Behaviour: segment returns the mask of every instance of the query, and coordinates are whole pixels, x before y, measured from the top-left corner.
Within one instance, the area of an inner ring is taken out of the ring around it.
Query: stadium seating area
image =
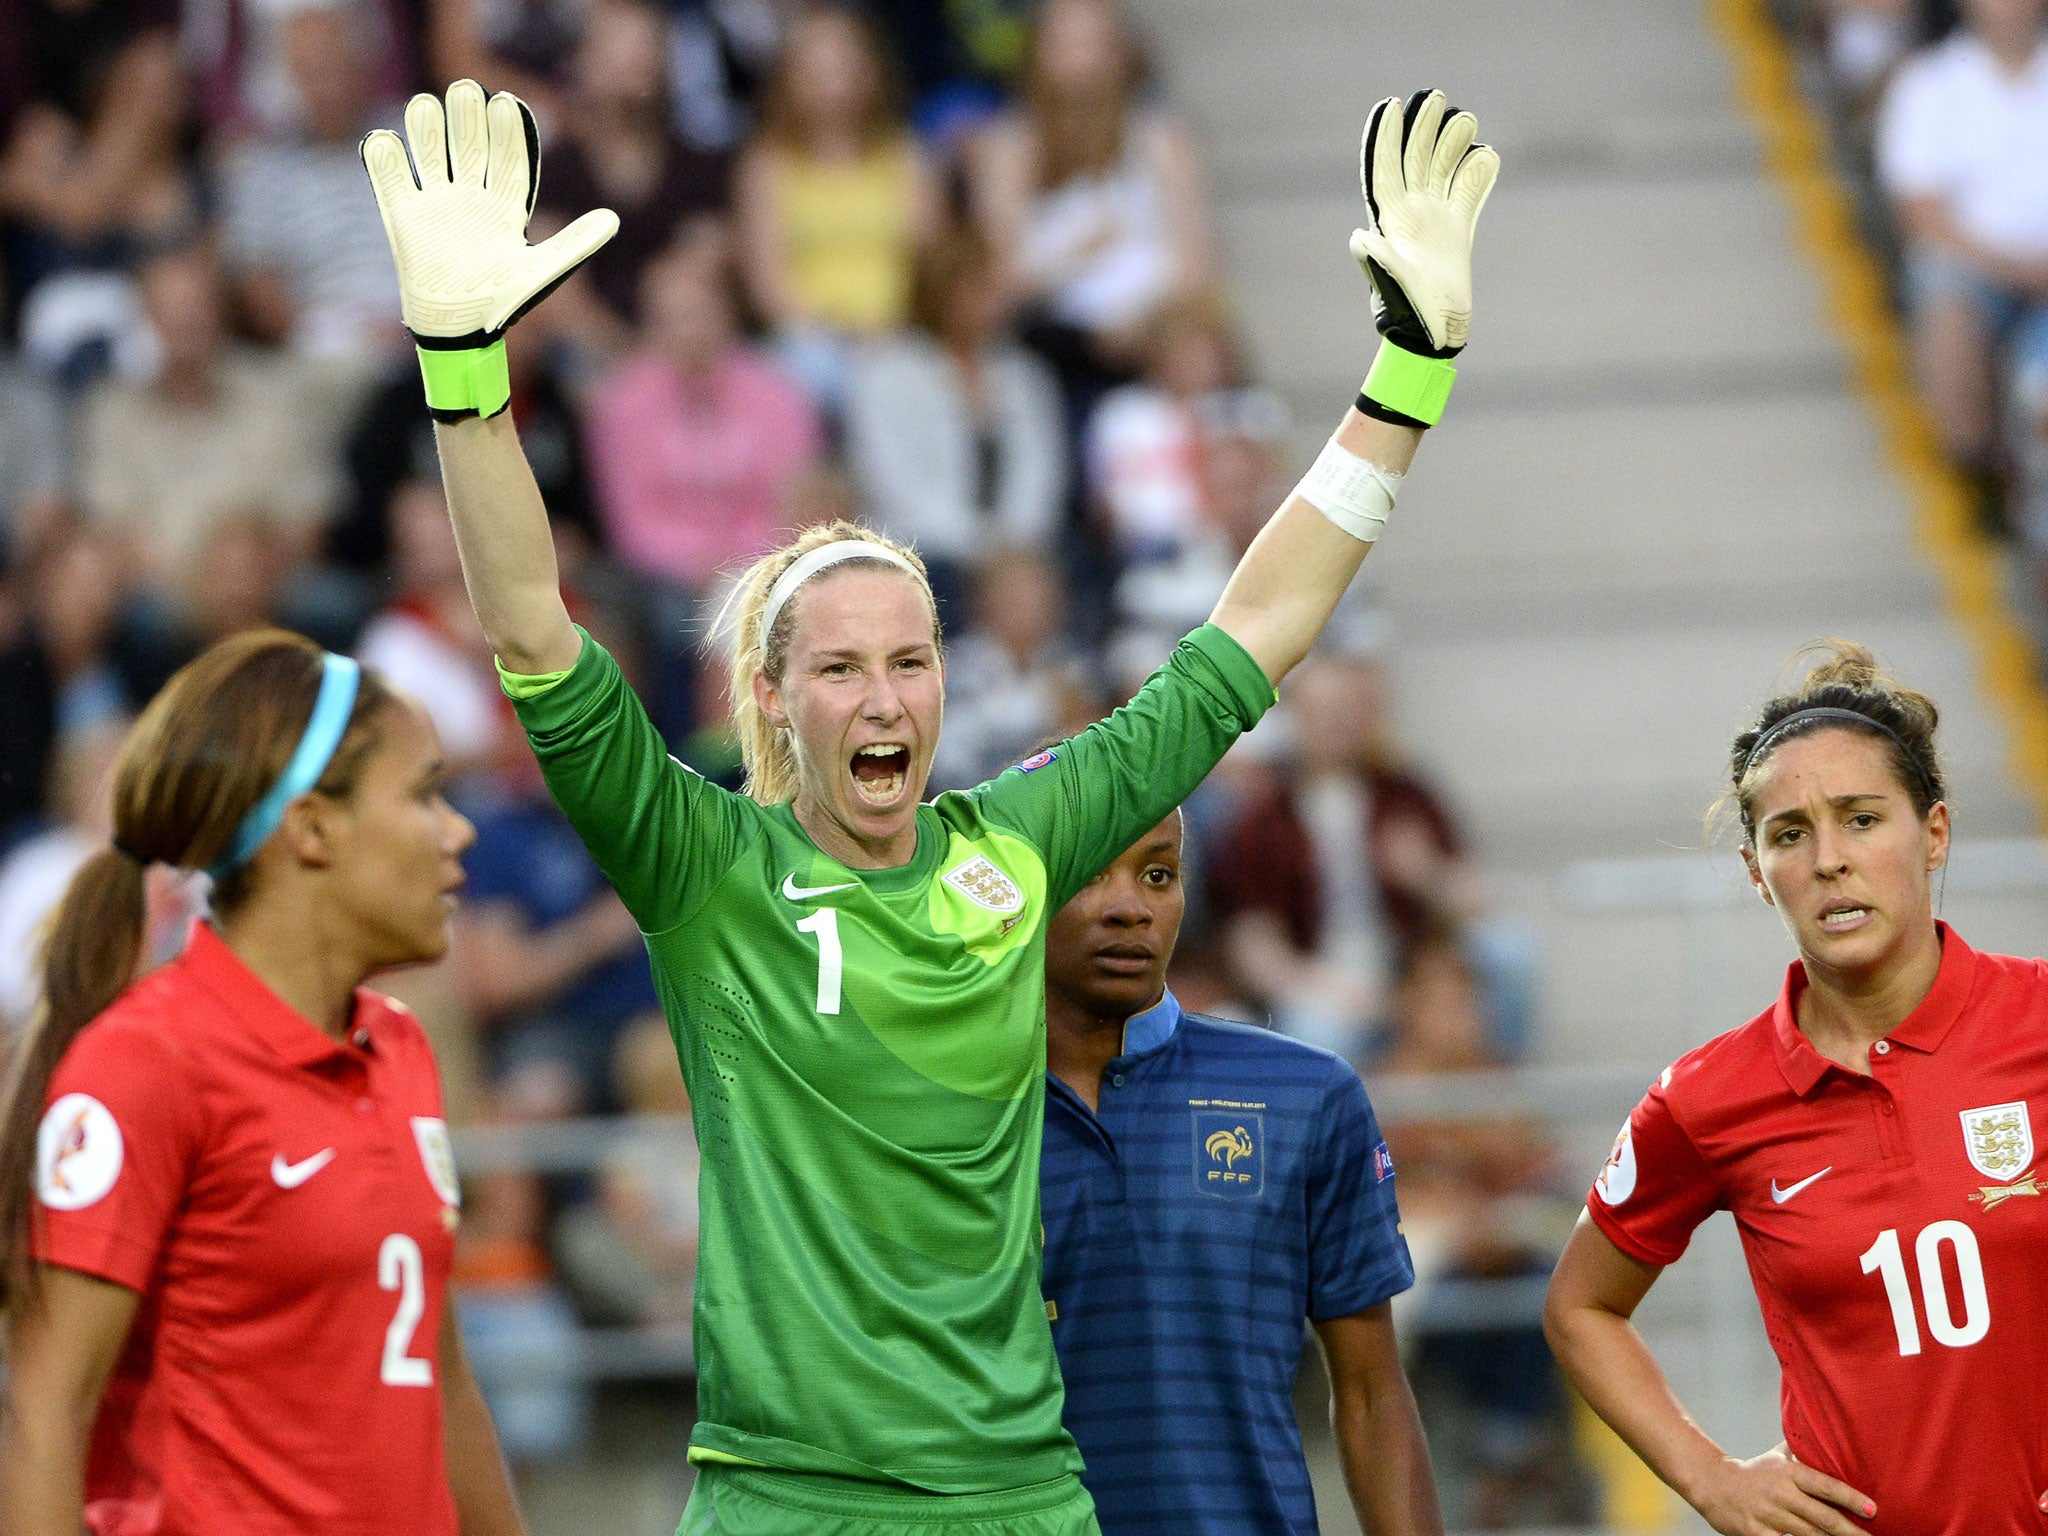
[[[127,723],[168,674],[212,639],[257,622],[282,622],[376,665],[434,715],[479,832],[454,955],[396,985],[434,1030],[454,1116],[493,1128],[688,1114],[634,927],[542,790],[468,608],[383,235],[354,146],[415,91],[466,73],[533,103],[546,155],[536,235],[597,203],[621,213],[620,237],[512,333],[513,410],[548,502],[577,617],[621,656],[678,756],[729,784],[737,771],[709,629],[728,576],[793,525],[850,514],[918,544],[946,606],[950,710],[934,789],[973,783],[1112,708],[1206,612],[1292,471],[1288,412],[1251,370],[1224,286],[1200,155],[1114,0],[875,0],[855,12],[751,0],[0,0],[0,1038],[34,1009],[34,929],[107,825],[103,787]],[[1446,792],[1409,759],[1388,702],[1389,626],[1367,581],[1285,702],[1189,805],[1195,901],[1173,984],[1189,1006],[1257,1019],[1345,1053],[1381,1082],[1514,1063],[1532,1048],[1532,942],[1496,906]],[[1782,0],[1913,319],[1951,455],[1971,478],[2048,640],[2048,276],[1962,258],[1925,215],[1943,146],[1914,138],[1940,111],[1904,100],[1956,8],[1911,0]],[[1584,1517],[1553,1373],[1529,1327],[1428,1329],[1430,1294],[1541,1272],[1585,1179],[1529,1122],[1469,1116],[1389,1122],[1424,1290],[1411,1314],[1431,1417],[1470,1523]],[[688,1142],[625,1136],[581,1172],[539,1175],[513,1157],[467,1178],[462,1312],[482,1363],[496,1341],[528,1365],[492,1390],[506,1444],[529,1470],[585,1447],[600,1401],[575,1367],[531,1373],[595,1326],[673,1329],[688,1318],[697,1227]],[[152,890],[156,949],[172,948],[204,896],[159,870]],[[2048,227],[2048,188],[2013,217]]]
[[[1839,160],[1861,190],[1867,235],[1888,259],[1922,390],[1943,447],[1972,490],[1984,529],[2009,550],[2014,592],[2048,676],[2048,187],[2037,146],[2048,141],[2048,18],[2037,4],[1987,0],[1799,0],[1785,9],[1804,47],[1808,88],[1829,110]]]
[[[976,782],[1112,708],[1201,620],[1286,484],[1288,413],[1249,373],[1220,276],[1200,159],[1115,0],[831,7],[744,3],[265,0],[8,0],[0,26],[0,1025],[18,1031],[35,1007],[35,928],[106,827],[105,781],[126,727],[157,685],[208,642],[251,624],[284,623],[379,668],[434,716],[478,834],[455,951],[436,971],[395,980],[435,1033],[453,1116],[475,1126],[688,1113],[634,926],[544,792],[469,610],[383,234],[355,146],[413,91],[464,73],[525,96],[541,121],[545,165],[535,235],[598,203],[621,213],[620,237],[512,333],[513,413],[547,499],[576,616],[623,658],[677,755],[730,784],[737,770],[709,628],[729,577],[791,526],[848,514],[916,543],[931,568],[949,629],[949,719],[934,789]],[[1189,1006],[1263,1019],[1389,1072],[1457,1072],[1516,1058],[1532,1029],[1529,942],[1496,916],[1444,795],[1405,760],[1387,707],[1382,615],[1361,587],[1288,703],[1191,804],[1196,903],[1174,982]],[[590,1170],[545,1178],[515,1164],[470,1175],[459,1279],[478,1360],[570,1358],[583,1327],[672,1328],[688,1319],[696,1235],[692,1149],[660,1138],[621,1141]],[[1514,1139],[1391,1126],[1418,1193],[1410,1229],[1430,1277],[1533,1272],[1547,1257],[1526,1202],[1568,1208],[1572,1180]],[[1434,1362],[1449,1395],[1486,1416],[1476,1464],[1500,1507],[1558,1439],[1558,1401],[1538,1338],[1534,1367],[1508,1378],[1470,1348]],[[589,1435],[591,1394],[573,1370],[500,1383],[493,1396],[508,1449],[528,1466],[574,1451]],[[155,872],[155,948],[175,948],[204,891]],[[1249,852],[1280,829],[1284,860]]]

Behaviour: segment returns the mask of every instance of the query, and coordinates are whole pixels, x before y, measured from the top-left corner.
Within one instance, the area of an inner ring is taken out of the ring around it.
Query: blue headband
[[[217,882],[246,862],[279,825],[290,802],[313,789],[329,765],[344,734],[357,697],[362,672],[357,661],[326,652],[321,684],[308,724],[281,777],[244,818],[222,856],[207,871]]]

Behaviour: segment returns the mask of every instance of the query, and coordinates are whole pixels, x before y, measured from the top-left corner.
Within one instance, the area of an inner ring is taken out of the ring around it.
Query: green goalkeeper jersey
[[[578,664],[558,685],[515,702],[553,794],[642,928],[692,1101],[701,1154],[701,1243],[694,1318],[700,1406],[690,1456],[900,1483],[942,1493],[993,1492],[1078,1471],[1081,1458],[1061,1423],[1062,1391],[1042,1295],[1038,1183],[1044,1060],[1043,950],[1048,919],[1080,888],[1184,798],[1275,697],[1260,667],[1224,631],[1205,625],[1126,707],[1061,746],[971,791],[943,794],[917,811],[917,853],[904,867],[856,871],[818,850],[785,803],[768,807],[716,787],[671,758],[613,659],[586,635]]]

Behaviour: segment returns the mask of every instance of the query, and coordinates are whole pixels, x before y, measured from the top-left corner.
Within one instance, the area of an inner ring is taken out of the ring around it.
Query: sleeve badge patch
[[[415,1117],[410,1120],[428,1181],[445,1206],[459,1208],[461,1201],[459,1182],[446,1122],[440,1117]]]
[[[1394,1176],[1395,1171],[1394,1162],[1386,1142],[1382,1140],[1374,1148],[1372,1158],[1373,1177],[1376,1185]]]
[[[1632,1194],[1637,1184],[1637,1163],[1632,1141],[1632,1122],[1625,1121],[1615,1141],[1609,1157],[1594,1184],[1594,1191],[1605,1204],[1611,1207],[1623,1204]]]
[[[44,1114],[37,1135],[37,1192],[43,1205],[54,1210],[74,1211],[93,1205],[111,1191],[123,1166],[124,1146],[121,1130],[109,1110],[99,1100],[80,1092],[59,1097]]]
[[[1047,766],[1058,760],[1058,752],[1048,749],[1035,754],[1016,765],[1020,771],[1027,774]]]

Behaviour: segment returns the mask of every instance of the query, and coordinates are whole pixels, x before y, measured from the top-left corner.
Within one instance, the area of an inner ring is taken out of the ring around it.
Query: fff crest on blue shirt
[[[1263,1115],[1251,1109],[1235,1106],[1215,1107],[1192,1109],[1194,1181],[1199,1192],[1222,1198],[1251,1198],[1262,1194],[1265,1168]]]

